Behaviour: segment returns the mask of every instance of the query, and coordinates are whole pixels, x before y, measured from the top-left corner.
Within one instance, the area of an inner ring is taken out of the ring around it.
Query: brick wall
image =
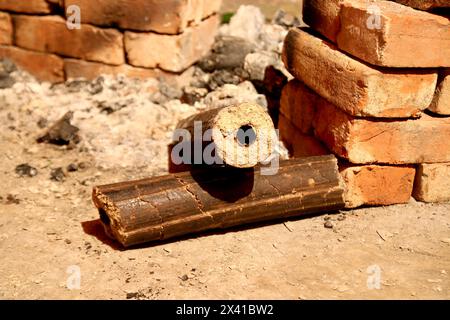
[[[8,0],[0,0],[0,58],[7,57],[42,81],[59,82],[71,77],[80,77],[93,78],[101,73],[112,74],[120,73],[134,77],[171,77],[184,71],[206,54],[211,48],[219,22],[218,13],[222,0],[95,0],[30,0],[26,1]]]

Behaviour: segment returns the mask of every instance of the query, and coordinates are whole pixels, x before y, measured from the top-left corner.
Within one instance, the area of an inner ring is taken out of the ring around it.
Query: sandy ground
[[[0,177],[3,186],[0,191],[0,298],[7,299],[220,299],[393,299],[450,299],[450,204],[428,205],[412,201],[407,205],[362,209],[216,233],[210,233],[185,239],[153,244],[130,250],[123,250],[105,236],[98,220],[98,215],[91,202],[91,189],[95,185],[162,174],[167,170],[165,147],[175,120],[195,111],[186,106],[177,106],[178,114],[167,106],[141,103],[139,89],[119,89],[115,95],[133,105],[107,115],[99,113],[97,95],[92,96],[84,89],[68,94],[66,88],[18,83],[12,89],[0,90]],[[75,111],[74,124],[81,128],[82,143],[73,149],[47,144],[36,144],[35,139],[43,132],[36,124],[44,115],[51,124],[67,110]],[[67,173],[63,182],[50,180],[51,169],[84,162],[83,169]],[[16,165],[27,163],[38,169],[35,177],[20,177],[15,171]],[[130,150],[148,151],[145,166],[139,158],[134,159]],[[143,146],[134,141],[134,133],[140,140],[146,133],[151,141]],[[324,228],[325,219],[331,219],[335,228]]]

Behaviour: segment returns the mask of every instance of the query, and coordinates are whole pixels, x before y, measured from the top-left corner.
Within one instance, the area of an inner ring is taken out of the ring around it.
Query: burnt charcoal
[[[38,173],[37,169],[33,167],[26,163],[16,166],[15,171],[20,177],[33,177],[37,175]]]
[[[63,170],[60,166],[59,168],[52,169],[50,175],[50,179],[54,181],[61,182],[65,180],[65,175]]]
[[[52,126],[48,130],[43,136],[37,139],[38,144],[44,142],[59,145],[63,145],[76,144],[80,142],[80,138],[78,134],[79,129],[71,124],[71,121],[73,117],[73,112],[69,111],[59,120]]]
[[[2,71],[0,71],[0,89],[5,89],[10,88],[15,84],[15,80],[11,77],[9,73]]]

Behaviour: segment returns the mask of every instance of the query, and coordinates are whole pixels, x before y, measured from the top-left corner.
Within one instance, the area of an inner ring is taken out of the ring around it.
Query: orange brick
[[[313,133],[313,122],[318,96],[311,90],[304,85],[301,81],[295,79],[288,82],[283,89],[282,92],[280,104],[280,112],[295,126],[304,134],[309,134]]]
[[[349,115],[322,99],[317,108],[314,122],[315,134],[322,141],[338,156],[347,159],[352,163],[359,164],[379,163],[394,164],[433,163],[450,162],[450,118],[434,117],[424,114],[419,119],[401,120],[383,120],[356,118]]]
[[[423,164],[419,165],[416,176],[416,180],[414,188],[414,198],[419,201],[428,202],[446,202],[450,201],[450,163],[444,163],[440,164]]]
[[[438,84],[433,101],[428,109],[433,112],[442,115],[450,115],[450,68],[444,69],[440,72],[438,80]]]
[[[438,15],[413,9],[390,1],[340,0],[305,0],[304,14],[309,25],[336,43],[339,48],[371,64],[388,67],[450,67],[450,23],[449,19]]]
[[[164,80],[166,83],[180,87],[184,87],[188,85],[192,79],[192,74],[193,70],[189,69],[181,74],[172,73],[157,69],[147,69],[134,67],[126,64],[118,66],[113,66],[95,62],[91,62],[75,59],[64,59],[64,67],[66,78],[84,78],[91,81],[101,75],[117,75],[121,74],[130,78],[145,79],[151,78]]]
[[[317,31],[329,39],[336,44],[337,36],[340,30],[340,24],[339,15],[341,3],[345,0],[303,0],[303,21]]]
[[[292,157],[304,157],[326,155],[331,153],[323,145],[319,140],[312,135],[309,135],[301,132],[301,130],[296,127],[282,114],[280,114],[278,125],[280,139],[284,142],[286,147],[289,151]]]
[[[15,44],[20,47],[27,49],[44,52],[55,53],[64,56],[83,59],[90,61],[96,61],[114,65],[122,65],[125,61],[123,42],[123,36],[119,31],[112,29],[102,29],[87,25],[82,25],[80,29],[69,30],[66,25],[66,21],[62,18],[57,16],[47,16],[43,17],[25,16],[14,16],[15,36]]]
[[[219,24],[219,19],[216,14],[196,26],[191,27],[185,30],[185,32],[179,35],[164,35],[153,33],[143,33],[125,32],[125,45],[128,61],[131,65],[139,67],[154,68],[158,67],[164,70],[174,72],[181,72],[193,64],[208,53],[214,41],[216,30]]]
[[[333,45],[299,29],[291,29],[286,38],[283,51],[283,60],[287,68],[294,76],[323,97],[350,114],[356,116],[387,117],[404,118],[417,116],[431,104],[437,81],[437,70],[422,69],[418,70],[412,69],[398,70],[375,68],[361,62],[341,52]]]
[[[56,55],[36,52],[8,46],[0,46],[0,58],[8,58],[21,68],[34,76],[39,80],[53,82],[51,83],[63,82],[64,80],[63,60]]]
[[[221,0],[133,0],[123,1],[101,0],[65,0],[66,8],[71,5],[78,5],[82,12],[81,16],[82,22],[102,26],[117,26],[123,29],[142,31],[152,31],[167,34],[177,34],[183,32],[190,24],[198,24],[205,18],[220,10]]]
[[[392,0],[398,3],[418,9],[423,10],[429,10],[435,8],[450,7],[450,2],[447,0]]]
[[[10,15],[6,13],[0,12],[0,44],[9,45],[7,44],[12,44],[13,35],[13,31],[12,22]]]
[[[92,80],[103,74],[110,75],[116,75],[121,74],[131,78],[145,79],[152,78],[158,78],[171,79],[176,77],[176,75],[168,73],[158,69],[149,69],[133,67],[129,65],[112,66],[110,65],[94,62],[90,62],[74,59],[64,59],[64,65],[65,73],[67,78],[84,78],[88,80]]]
[[[408,203],[411,197],[414,183],[415,173],[415,168],[411,166],[400,167],[390,166],[369,165],[365,166],[350,166],[346,165],[340,167],[340,172],[345,185],[344,198],[347,208],[355,208],[365,205],[378,206]]]
[[[0,0],[0,10],[4,10],[9,11],[21,13],[34,13],[47,14],[51,12],[51,7],[49,1],[43,0]]]

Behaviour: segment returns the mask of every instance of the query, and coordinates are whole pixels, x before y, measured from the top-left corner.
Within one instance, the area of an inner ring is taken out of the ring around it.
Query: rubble
[[[80,137],[78,134],[79,129],[71,124],[71,121],[73,117],[73,112],[69,111],[59,120],[51,127],[48,130],[45,134],[37,139],[38,143],[46,142],[58,145],[72,145],[80,143]]]

